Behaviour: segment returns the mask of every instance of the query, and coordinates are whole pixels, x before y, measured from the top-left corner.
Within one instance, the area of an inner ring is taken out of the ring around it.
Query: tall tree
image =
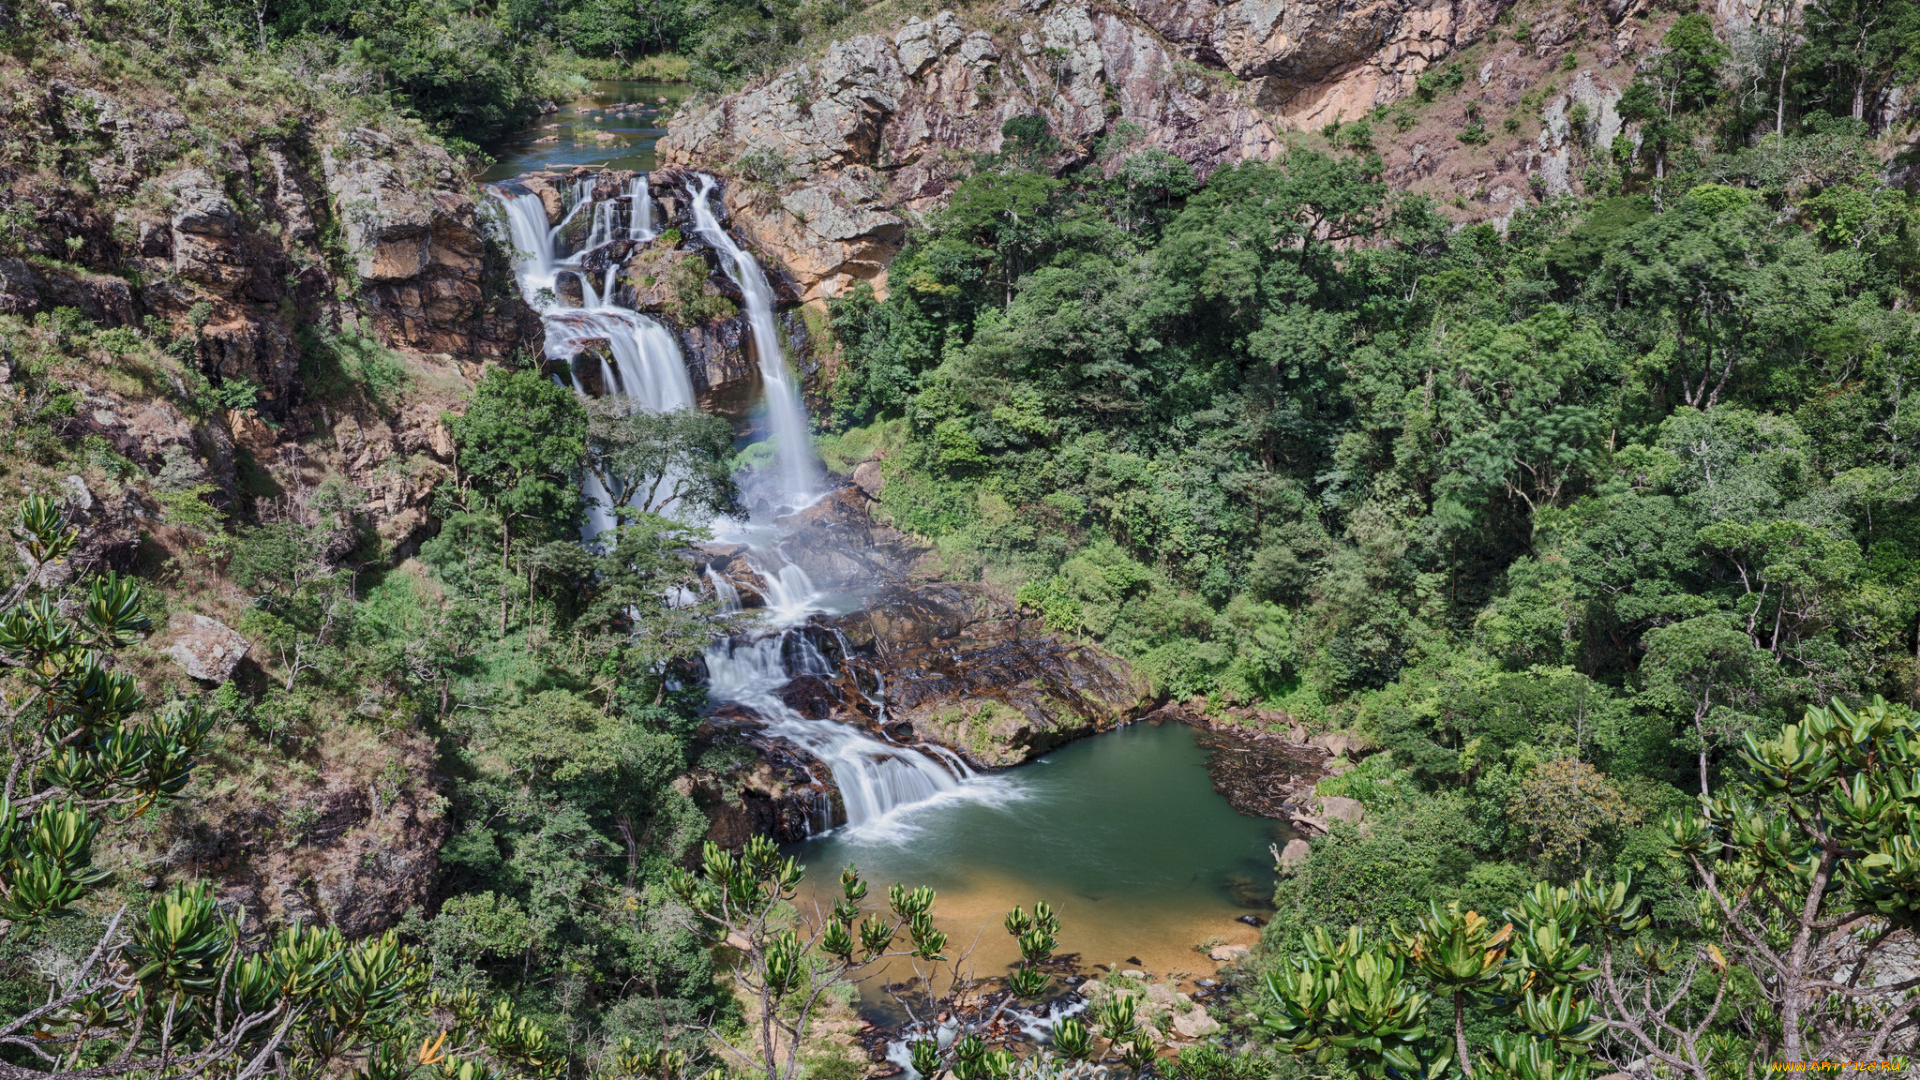
[[[574,393],[547,380],[538,371],[493,368],[481,379],[466,413],[449,423],[458,448],[457,461],[462,484],[480,496],[497,520],[501,536],[500,633],[507,630],[511,550],[516,526],[540,523],[560,527],[576,525],[582,504],[577,481],[588,429],[587,416]]]

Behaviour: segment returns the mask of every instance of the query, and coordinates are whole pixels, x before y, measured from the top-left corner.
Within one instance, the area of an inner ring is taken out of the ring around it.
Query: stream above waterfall
[[[632,80],[592,80],[587,95],[537,119],[528,127],[484,148],[496,161],[478,178],[484,182],[502,181],[533,171],[562,165],[581,165],[646,171],[655,167],[654,145],[665,133],[664,121],[691,91],[687,84]]]

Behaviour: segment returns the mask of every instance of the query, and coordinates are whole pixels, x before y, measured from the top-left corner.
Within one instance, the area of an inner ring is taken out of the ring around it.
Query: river
[[[645,171],[655,168],[654,144],[665,134],[664,120],[691,91],[686,84],[630,80],[593,80],[588,95],[536,120],[531,127],[483,148],[496,160],[479,178],[484,182],[497,182],[549,167],[579,165]]]
[[[703,658],[715,702],[765,723],[763,733],[802,749],[830,772],[841,799],[812,810],[816,836],[792,849],[812,870],[808,887],[832,891],[845,864],[855,863],[882,897],[891,883],[934,886],[937,918],[978,975],[998,973],[1015,954],[1000,922],[1008,908],[1048,900],[1062,919],[1059,953],[1085,971],[1137,968],[1182,982],[1214,973],[1207,948],[1255,941],[1257,929],[1237,919],[1266,905],[1273,883],[1270,847],[1291,835],[1285,823],[1240,815],[1213,789],[1193,730],[1179,724],[1139,724],[1064,746],[1018,769],[982,774],[945,747],[906,742],[841,714],[802,716],[782,694],[795,677],[831,678],[847,648],[821,648],[836,630],[821,617],[869,602],[871,563],[814,560],[816,580],[801,564],[804,549],[845,544],[802,513],[843,482],[825,476],[810,439],[808,418],[775,316],[776,298],[754,254],[730,236],[713,179],[696,173],[656,178],[672,192],[651,191],[649,178],[624,173],[503,183],[492,191],[515,240],[522,293],[540,310],[557,379],[587,356],[600,355],[600,386],[626,388],[632,407],[654,411],[694,407],[681,341],[661,315],[626,308],[618,273],[624,254],[664,240],[655,200],[670,194],[680,236],[703,239],[713,269],[733,281],[773,422],[771,466],[742,477],[756,521],[713,521],[715,537],[740,545],[747,570],[732,583],[707,570],[711,593],[723,607],[738,610],[741,588],[754,591],[765,605],[746,631],[716,640]],[[881,1019],[887,1013],[882,974],[862,987],[862,1005]],[[581,275],[581,300],[562,300],[553,286],[560,274]],[[590,543],[612,520],[604,510],[593,514],[583,539]],[[511,166],[519,172],[545,167],[532,148]],[[572,114],[605,121],[607,110],[576,102]],[[830,905],[831,892],[803,896],[803,907]],[[868,703],[886,708],[884,685]]]

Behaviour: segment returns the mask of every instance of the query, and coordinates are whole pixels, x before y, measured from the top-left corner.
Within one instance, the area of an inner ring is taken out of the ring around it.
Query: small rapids
[[[748,563],[764,584],[765,605],[742,634],[717,639],[704,654],[711,699],[746,710],[764,722],[766,733],[798,746],[826,766],[839,793],[838,807],[825,800],[810,816],[815,834],[845,824],[850,833],[871,840],[910,837],[909,813],[959,800],[1003,801],[1018,797],[1018,788],[1003,778],[981,776],[943,746],[895,744],[857,726],[801,716],[779,694],[796,676],[833,674],[834,664],[813,644],[807,624],[831,598],[802,569],[779,555],[780,528],[722,518],[711,523],[717,537],[738,537],[749,549]],[[597,275],[589,268],[597,251],[612,244],[649,244],[662,234],[648,175],[638,174],[615,196],[597,199],[595,178],[580,178],[564,190],[564,212],[553,226],[540,196],[510,184],[490,190],[516,252],[516,274],[522,294],[542,317],[549,366],[569,370],[577,393],[593,382],[642,411],[659,412],[698,407],[678,338],[666,325],[618,303],[618,258]],[[741,290],[751,346],[763,381],[775,455],[771,503],[790,513],[819,498],[825,477],[813,448],[799,386],[782,347],[772,288],[760,266],[721,225],[714,178],[695,173],[687,190],[692,229],[719,255],[720,268]],[[590,507],[581,534],[586,544],[617,524],[611,495],[590,471],[581,480]],[[722,613],[739,616],[742,598],[732,582],[708,569],[707,582]],[[573,306],[559,298],[562,274],[578,276],[582,303]],[[578,218],[589,224],[577,251],[567,251],[569,228]]]

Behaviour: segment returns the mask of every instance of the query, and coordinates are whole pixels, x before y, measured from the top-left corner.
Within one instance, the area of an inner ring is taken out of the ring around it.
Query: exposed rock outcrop
[[[1255,103],[1280,115],[1290,126],[1312,126],[1339,118],[1359,119],[1376,105],[1390,103],[1413,92],[1415,79],[1440,58],[1483,35],[1507,5],[1501,0],[1397,0],[1367,5],[1318,0],[1292,4],[1265,0],[1128,0],[1128,7],[1150,27],[1202,63],[1217,64],[1256,86]]]
[[[1087,162],[1098,148],[1111,169],[1128,153],[1157,148],[1186,160],[1202,176],[1223,165],[1279,153],[1278,132],[1361,118],[1414,92],[1420,74],[1488,33],[1510,0],[1387,0],[1366,6],[1322,0],[1291,4],[1265,0],[1127,0],[1118,8],[1048,0],[1027,0],[990,9],[910,18],[890,34],[869,33],[830,45],[822,56],[681,112],[658,147],[663,162],[743,178],[727,192],[727,203],[743,232],[786,264],[807,301],[836,296],[862,281],[886,289],[886,264],[900,246],[904,221],[936,205],[978,154],[1002,151],[1007,120],[1038,115],[1065,147],[1051,161],[1057,168]],[[1532,32],[1538,49],[1554,48],[1581,30],[1580,16],[1552,12]],[[1543,134],[1542,155],[1559,150]]]
[[[206,682],[223,683],[230,679],[234,670],[245,657],[251,644],[235,630],[216,620],[203,615],[194,614],[179,622],[180,626],[166,652],[191,678]]]
[[[857,589],[867,596],[860,610],[841,616],[817,617],[804,632],[837,667],[831,676],[799,675],[781,692],[786,705],[805,717],[863,725],[885,740],[938,743],[987,768],[1018,764],[1072,739],[1100,732],[1132,719],[1152,704],[1148,681],[1116,655],[1053,633],[980,585],[919,580],[908,572],[922,551],[904,535],[871,521],[864,496],[846,486],[781,524],[792,529],[780,550],[818,585]],[[737,545],[715,545],[702,550],[704,565],[730,582],[747,607],[763,606],[768,587]]]
[[[657,148],[664,162],[759,178],[758,186],[735,184],[725,196],[733,217],[760,249],[777,253],[809,301],[838,295],[862,280],[884,289],[884,268],[903,238],[904,215],[936,204],[977,153],[1001,150],[1008,119],[1039,115],[1068,146],[1060,160],[1085,160],[1097,138],[1125,122],[1133,149],[1159,148],[1180,155],[1204,172],[1225,163],[1276,152],[1275,128],[1245,90],[1186,61],[1164,38],[1125,12],[1068,5],[1018,19],[1027,30],[1007,41],[946,11],[929,20],[911,19],[893,35],[869,34],[833,44],[822,58],[682,114]]]
[[[907,583],[887,588],[861,612],[832,621],[860,654],[870,650],[872,670],[883,677],[872,686],[886,710],[884,717],[861,696],[846,702],[846,711],[886,725],[894,734],[950,747],[981,766],[1017,765],[1072,739],[1107,730],[1136,716],[1151,703],[1151,685],[1119,658],[1096,647],[1066,641],[977,588],[945,583]],[[853,679],[862,667],[858,656],[848,664]]]

